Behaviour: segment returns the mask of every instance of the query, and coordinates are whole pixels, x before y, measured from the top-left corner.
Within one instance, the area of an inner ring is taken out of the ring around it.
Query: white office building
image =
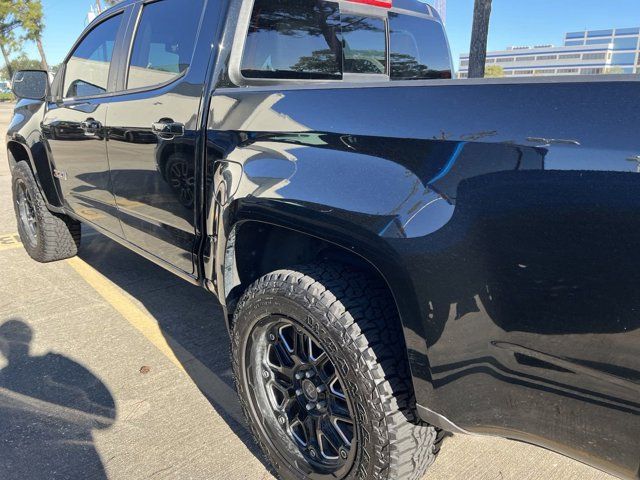
[[[640,73],[640,61],[639,52],[640,28],[622,28],[618,29],[572,32],[565,35],[564,45],[559,47],[548,45],[528,47],[510,47],[505,50],[487,52],[487,66],[498,65],[503,69],[504,75],[516,77],[546,75],[588,75],[608,73]],[[458,73],[459,78],[468,78],[469,55],[460,55],[460,63]]]

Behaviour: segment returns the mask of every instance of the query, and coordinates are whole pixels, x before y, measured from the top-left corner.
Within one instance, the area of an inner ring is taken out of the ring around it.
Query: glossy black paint
[[[640,186],[637,161],[640,145],[635,136],[633,99],[640,91],[640,82],[589,82],[468,85],[460,83],[371,88],[225,89],[214,94],[209,136],[215,144],[217,131],[237,133],[238,143],[225,157],[243,166],[244,174],[222,214],[227,235],[239,221],[250,219],[276,224],[331,241],[367,259],[383,274],[394,294],[403,318],[418,402],[470,432],[502,435],[542,445],[626,477],[637,477],[640,454],[640,301],[637,245],[640,240]],[[241,114],[246,103],[250,116]]]
[[[640,261],[640,149],[635,122],[640,84],[635,77],[521,81],[396,82],[374,85],[320,85],[235,88],[227,73],[239,3],[232,1],[225,30],[201,35],[191,72],[179,81],[148,91],[114,94],[85,102],[105,111],[103,139],[77,140],[75,121],[50,126],[41,137],[40,120],[56,105],[21,101],[8,135],[12,146],[23,144],[51,207],[63,205],[70,214],[74,195],[50,175],[58,160],[53,131],[80,151],[100,143],[109,152],[110,170],[87,165],[93,195],[116,192],[116,214],[103,210],[105,216],[119,221],[125,232],[103,225],[101,230],[180,273],[190,272],[176,257],[195,261],[193,274],[186,277],[213,289],[231,313],[234,299],[243,286],[236,267],[252,255],[240,237],[247,222],[278,226],[339,247],[344,253],[364,260],[387,281],[401,313],[418,402],[464,431],[513,438],[544,446],[629,479],[640,477],[640,457]],[[193,158],[196,187],[192,211],[185,210],[178,197],[162,205],[152,198],[170,198],[163,158],[177,147]],[[159,140],[150,130],[152,122],[182,116],[186,135],[175,141]],[[208,2],[205,25],[218,25],[218,8],[227,9],[223,2]],[[100,177],[105,172],[114,179],[111,191]],[[122,5],[132,13],[140,3],[127,1]],[[412,1],[404,0],[395,6],[418,8]],[[145,174],[133,179],[131,167]],[[175,252],[169,255],[157,241]]]

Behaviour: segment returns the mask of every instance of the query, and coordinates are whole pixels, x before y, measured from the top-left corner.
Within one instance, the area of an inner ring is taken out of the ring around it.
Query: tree
[[[504,69],[502,66],[498,65],[491,65],[486,67],[484,77],[487,78],[495,78],[504,77]]]
[[[5,66],[0,69],[0,77],[2,78],[11,79],[14,71],[22,70],[39,69],[41,68],[41,62],[36,59],[30,59],[24,53],[5,64]]]
[[[41,67],[45,70],[49,71],[49,67],[42,43],[42,34],[44,30],[44,18],[41,0],[14,0],[13,4],[15,9],[15,15],[25,33],[24,40],[35,41],[41,58]]]
[[[4,59],[8,77],[10,79],[13,75],[13,71],[10,60],[11,54],[18,50],[18,42],[15,35],[15,30],[20,25],[14,14],[15,10],[14,2],[11,0],[0,0],[0,50]]]
[[[474,13],[474,17],[470,50],[468,78],[483,78],[485,71],[486,54],[489,25],[492,5],[492,0],[475,0]]]

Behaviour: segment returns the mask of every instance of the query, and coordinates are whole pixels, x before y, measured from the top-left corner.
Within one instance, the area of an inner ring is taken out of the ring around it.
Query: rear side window
[[[77,47],[65,66],[65,75],[63,97],[68,98],[85,97],[103,94],[107,92],[110,65],[117,36],[122,20],[123,15],[119,14],[104,21],[88,33]]]
[[[143,9],[141,18],[135,36],[128,75],[127,88],[132,89],[147,87],[170,82],[182,74],[189,68],[195,47],[196,36],[203,8],[203,0],[163,0],[146,5]]]
[[[430,79],[452,79],[449,51],[443,27],[437,22],[417,17],[389,13],[391,78],[393,80]]]
[[[255,0],[241,66],[241,73],[246,78],[313,79],[341,79],[341,58],[340,19],[338,4],[319,0]]]
[[[345,73],[382,74],[387,74],[386,62],[386,30],[385,21],[381,18],[373,18],[347,14],[343,14],[341,18],[342,24],[343,52],[343,68]]]

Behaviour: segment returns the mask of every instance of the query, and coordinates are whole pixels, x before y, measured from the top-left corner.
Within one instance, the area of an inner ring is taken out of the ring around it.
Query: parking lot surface
[[[79,258],[43,266],[30,260],[19,242],[11,197],[11,180],[3,146],[0,161],[0,294],[0,480],[67,479],[273,479],[247,432],[235,395],[228,355],[228,339],[219,305],[213,296],[187,283],[86,227]],[[426,478],[442,480],[509,479],[560,479],[605,480],[613,477],[550,452],[524,444],[485,437],[452,436],[446,439],[440,456]],[[3,141],[13,105],[0,104],[0,135]],[[6,348],[8,338],[13,348]]]

